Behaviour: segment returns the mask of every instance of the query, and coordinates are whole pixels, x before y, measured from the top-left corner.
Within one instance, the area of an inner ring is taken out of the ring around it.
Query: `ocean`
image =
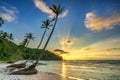
[[[52,73],[59,74],[63,76],[70,77],[76,80],[81,80],[79,79],[88,80],[120,80],[120,61],[118,60],[97,60],[92,61],[41,61],[38,63],[44,63],[42,64],[38,64],[38,66],[36,67],[39,71]],[[18,80],[19,76],[15,76],[15,78],[12,74],[11,76],[6,74],[4,71],[4,67],[8,64],[2,63],[0,63],[0,80]],[[27,65],[29,65],[33,62],[31,62]]]

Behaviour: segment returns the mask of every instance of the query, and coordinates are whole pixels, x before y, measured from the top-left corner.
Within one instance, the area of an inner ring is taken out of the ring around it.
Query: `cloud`
[[[4,6],[0,6],[0,10],[2,10],[0,13],[0,15],[5,21],[10,22],[15,21],[17,18],[16,13],[17,15],[18,11],[15,7],[9,7],[12,9],[8,9],[8,8]]]
[[[36,7],[43,12],[49,14],[49,16],[50,18],[54,17],[55,14],[50,10],[46,3],[41,0],[33,0]],[[67,10],[63,12],[59,17],[59,18],[63,18],[63,17],[67,16],[69,11]]]
[[[106,50],[118,50],[120,47],[119,43],[120,45],[120,38],[118,37],[114,38],[109,38],[102,40],[99,41],[89,45],[84,48],[90,48],[96,50],[97,49],[107,51]],[[105,44],[106,44],[106,45],[105,46]],[[105,49],[105,50],[104,50],[104,49]]]
[[[105,51],[111,51],[120,50],[120,48],[109,48],[105,49]]]
[[[66,54],[69,53],[65,51],[60,49],[55,49],[54,52],[60,52],[62,54]]]
[[[93,49],[88,47],[87,48],[83,48],[84,51],[91,51]]]
[[[69,11],[67,10],[65,10],[60,16],[59,14],[59,18],[63,18],[63,17],[67,16]]]
[[[114,14],[111,16],[106,18],[96,15],[95,12],[90,12],[86,14],[85,23],[86,28],[87,28],[93,31],[100,31],[104,29],[111,29],[117,25],[120,25],[120,14]]]

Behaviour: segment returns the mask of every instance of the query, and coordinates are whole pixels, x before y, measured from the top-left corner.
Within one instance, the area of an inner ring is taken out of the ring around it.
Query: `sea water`
[[[82,78],[86,80],[120,80],[120,61],[115,60],[111,61],[113,60],[110,60],[106,61],[108,60],[102,61],[104,60],[100,61],[102,60],[98,61],[99,60],[95,61],[61,61],[63,62],[59,61],[46,61],[42,62],[48,64],[46,65],[41,65],[37,67],[38,69],[39,70],[45,72],[49,72],[64,75],[62,76],[67,76],[72,77],[76,79]]]
[[[62,76],[70,77],[76,80],[78,80],[82,78],[84,80],[120,80],[120,61],[118,60],[107,60],[109,61],[105,60],[100,60],[95,61],[40,61],[37,67],[36,67],[38,71],[47,72],[51,73],[60,74]],[[19,76],[20,75],[9,75],[6,73],[10,73],[5,71],[6,69],[5,67],[9,64],[4,63],[0,63],[0,80],[21,80],[25,77],[23,75]],[[27,64],[29,65],[33,63],[34,62],[30,62],[30,63]],[[41,64],[42,63],[44,64]]]

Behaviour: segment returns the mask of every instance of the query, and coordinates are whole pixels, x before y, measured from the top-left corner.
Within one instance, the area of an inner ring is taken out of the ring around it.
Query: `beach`
[[[10,64],[2,62],[1,64],[0,62],[0,80],[120,80],[120,61],[103,61],[99,60],[101,61],[40,61],[36,68],[38,70],[38,74],[30,75],[9,75],[9,70],[6,70],[6,66],[10,65]],[[30,61],[27,65],[27,67],[34,62],[35,61]],[[25,61],[18,61],[16,64],[23,62]]]
[[[82,79],[77,79],[69,77],[67,77],[56,74],[44,72],[39,72],[38,74],[34,75],[25,76],[24,80],[84,80]]]
[[[50,72],[38,71],[38,73],[37,74],[29,75],[9,75],[10,71],[10,70],[5,67],[11,64],[9,64],[4,62],[1,62],[0,65],[0,80],[86,80],[84,79],[79,79],[81,78],[78,79],[74,77],[67,76],[60,74]],[[41,65],[37,66],[37,70],[39,70],[39,66],[40,66],[44,66],[42,65],[46,66],[46,65],[44,62],[43,64],[41,63],[39,64]],[[25,61],[19,61],[14,64],[18,64],[23,62]],[[34,62],[29,62],[27,66],[31,64],[32,63]]]

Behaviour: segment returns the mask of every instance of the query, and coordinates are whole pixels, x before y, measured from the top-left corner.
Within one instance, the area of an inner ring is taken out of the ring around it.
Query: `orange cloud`
[[[86,14],[85,23],[86,28],[87,28],[93,31],[100,31],[104,29],[111,29],[116,25],[120,25],[120,14],[115,14],[107,18],[102,17],[95,14],[95,12],[90,12]]]

